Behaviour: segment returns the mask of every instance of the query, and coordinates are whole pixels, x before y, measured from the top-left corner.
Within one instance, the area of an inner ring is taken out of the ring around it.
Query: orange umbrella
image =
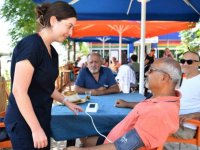
[[[92,37],[93,36],[119,36],[119,56],[122,56],[121,55],[121,49],[122,37],[125,37],[140,38],[141,30],[141,25],[140,21],[127,21],[120,20],[116,21],[110,20],[106,20],[102,21],[77,21],[77,22],[74,28],[72,38]],[[146,21],[146,38],[157,36],[161,35],[178,31],[185,30],[191,28],[195,26],[195,23],[189,22],[168,21]],[[118,62],[121,62],[121,57],[120,57]]]
[[[107,20],[105,21],[77,21],[76,25],[74,29],[72,37],[75,38],[81,37],[96,36],[120,36],[121,33],[121,36],[129,37],[140,38],[141,31],[141,25],[140,21],[119,21]],[[189,22],[168,21],[167,21],[146,21],[146,38],[162,35],[170,33],[189,29],[195,26],[195,23]]]

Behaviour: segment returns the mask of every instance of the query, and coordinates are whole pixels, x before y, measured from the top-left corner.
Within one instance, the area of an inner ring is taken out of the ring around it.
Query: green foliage
[[[181,37],[182,45],[181,49],[183,49],[183,51],[188,51],[188,50],[196,52],[200,50],[200,22],[196,24],[196,27],[189,30],[184,31],[180,32]]]
[[[79,45],[81,54],[85,55],[86,57],[89,53],[89,48],[84,42],[80,42]]]
[[[11,36],[12,40],[12,45],[14,46],[16,43],[18,41],[23,37],[33,33],[36,32],[36,23],[35,18],[36,18],[34,10],[35,6],[35,4],[31,1],[33,0],[5,0],[4,4],[0,10],[1,17],[4,17],[6,21],[10,22],[11,25],[9,31],[9,35]]]

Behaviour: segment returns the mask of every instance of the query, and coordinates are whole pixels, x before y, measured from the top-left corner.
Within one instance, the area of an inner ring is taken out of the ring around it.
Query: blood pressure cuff
[[[136,130],[134,129],[132,130],[131,130],[123,136],[118,139],[114,142],[114,144],[117,150],[135,150],[143,146],[144,146],[144,144],[140,137],[139,136]]]

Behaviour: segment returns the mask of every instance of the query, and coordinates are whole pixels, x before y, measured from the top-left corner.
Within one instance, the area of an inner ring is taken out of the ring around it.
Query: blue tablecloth
[[[79,113],[76,117],[66,106],[58,105],[53,105],[52,110],[52,116],[51,125],[52,137],[57,141],[64,140],[68,140],[83,137],[95,135],[97,135],[97,133],[94,128],[92,124],[91,120],[88,115],[87,115],[83,112]],[[91,96],[91,100],[83,104],[79,105],[85,110],[88,103],[91,102],[98,103],[99,107],[98,112],[96,113],[90,113],[94,120],[94,122],[98,130],[102,133],[106,133],[108,132],[127,115],[131,110],[132,109],[122,108],[118,108],[114,107],[115,101],[118,99],[125,99],[123,100],[138,102],[146,98],[142,95],[137,93],[132,93],[128,94],[118,93],[120,94],[115,94],[100,96]],[[86,95],[81,95],[79,96],[83,98]]]

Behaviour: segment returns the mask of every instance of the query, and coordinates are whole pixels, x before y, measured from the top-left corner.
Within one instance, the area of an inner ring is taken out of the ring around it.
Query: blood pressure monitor
[[[86,112],[97,112],[98,110],[98,104],[96,103],[88,103],[87,107],[86,108]]]

